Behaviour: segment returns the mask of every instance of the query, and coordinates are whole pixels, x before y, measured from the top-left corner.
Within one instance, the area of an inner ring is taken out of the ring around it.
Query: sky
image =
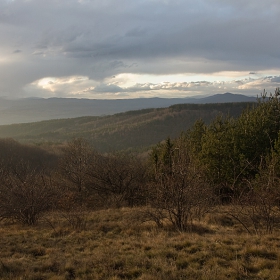
[[[275,88],[280,86],[280,0],[112,0],[0,0],[0,96],[9,98],[26,97],[61,97],[103,99],[122,99],[144,97],[161,97],[168,98],[175,97],[204,96],[228,92],[253,96],[259,95],[264,89],[268,92],[274,92]]]

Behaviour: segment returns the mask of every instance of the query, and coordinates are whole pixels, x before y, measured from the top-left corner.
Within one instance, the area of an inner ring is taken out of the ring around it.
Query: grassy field
[[[209,214],[202,222],[193,225],[191,232],[182,233],[172,230],[167,224],[165,228],[158,229],[152,222],[140,223],[137,217],[143,209],[122,208],[75,214],[51,213],[35,227],[30,227],[4,222],[0,223],[0,279],[108,279],[169,279],[268,279],[280,279],[280,232],[276,231],[270,235],[248,235],[241,226],[224,215],[221,211]]]

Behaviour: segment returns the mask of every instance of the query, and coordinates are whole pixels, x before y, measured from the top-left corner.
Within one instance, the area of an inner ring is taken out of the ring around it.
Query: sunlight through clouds
[[[35,81],[25,88],[25,92],[36,93],[40,93],[41,97],[53,96],[68,97],[90,98],[99,99],[112,99],[116,98],[121,99],[143,97],[155,97],[159,96],[166,97],[188,97],[196,95],[208,95],[220,93],[231,92],[235,93],[242,90],[248,95],[256,96],[265,89],[269,92],[273,92],[275,88],[279,85],[280,80],[280,76],[274,76],[258,77],[254,74],[255,77],[246,76],[239,76],[239,79],[229,79],[225,76],[221,75],[219,80],[203,80],[183,81],[182,76],[175,77],[170,77],[171,82],[165,81],[168,77],[164,76],[153,82],[148,82],[153,78],[148,76],[143,79],[142,75],[125,74],[121,74],[104,81],[100,81],[91,79],[85,76],[73,76],[56,78],[54,77],[48,77]]]

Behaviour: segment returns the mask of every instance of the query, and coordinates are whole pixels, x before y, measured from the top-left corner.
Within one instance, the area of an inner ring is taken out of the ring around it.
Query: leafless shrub
[[[136,157],[119,153],[113,153],[105,156],[96,153],[93,158],[91,165],[88,171],[88,182],[89,180],[88,188],[89,192],[96,192],[102,201],[103,200],[105,205],[109,207],[115,207],[128,206],[130,207],[141,204],[143,198],[142,191],[142,187],[145,183],[145,170],[140,160]]]
[[[71,229],[78,230],[85,230],[87,225],[89,210],[87,206],[87,201],[85,196],[81,193],[76,191],[72,191],[65,187],[66,188],[61,188],[63,195],[61,195],[56,205],[56,211],[59,218],[60,224],[66,222]],[[51,227],[55,229],[55,226],[51,223]]]
[[[73,187],[76,191],[81,192],[84,190],[87,183],[87,175],[88,171],[92,158],[92,150],[89,144],[86,140],[82,139],[73,139],[72,141],[68,142],[67,146],[63,150],[63,155],[60,160],[59,165],[59,170],[62,175]]]
[[[279,188],[280,184],[279,178],[269,168],[268,169],[260,173],[258,177],[252,182],[248,182],[248,191],[244,191],[238,198],[233,201],[231,208],[228,214],[240,223],[246,230],[249,234],[272,234],[276,226],[280,226],[280,211],[279,204],[280,192]]]
[[[197,167],[193,158],[189,153],[187,148],[180,142],[175,146],[171,146],[167,140],[166,144],[167,146],[165,155],[162,162],[157,162],[154,184],[150,188],[150,204],[151,208],[149,213],[151,217],[156,217],[158,225],[162,216],[167,218],[177,230],[184,231],[191,228],[194,219],[200,219],[204,214],[208,212],[213,202],[212,191],[205,181],[202,172]]]
[[[30,168],[26,162],[20,162],[8,169],[4,168],[0,169],[1,174],[0,197],[0,219],[8,219],[17,221],[28,225],[32,225],[36,224],[43,214],[53,207],[58,196],[58,192],[52,183],[51,177],[44,174],[42,170],[38,171],[33,168]]]
[[[267,188],[263,185],[259,185],[259,179],[257,184],[250,184],[250,191],[244,193],[237,199],[233,202],[228,213],[228,215],[232,217],[240,223],[249,234],[255,234],[259,235],[264,234],[272,234],[276,226],[280,224],[280,214],[278,200],[278,194],[277,188]]]
[[[137,219],[138,223],[139,221],[143,223],[152,221],[153,222],[160,228],[162,228],[164,225],[164,220],[168,219],[167,218],[167,214],[165,210],[160,208],[150,207],[152,206],[148,206],[144,208],[143,209],[143,210],[138,212],[136,215],[133,216]]]
[[[170,178],[167,180],[162,181],[154,186],[156,196],[151,202],[152,210],[148,213],[160,220],[165,217],[172,223],[174,227],[180,231],[184,231],[190,228],[194,219],[200,219],[204,214],[208,212],[211,204],[210,189],[205,185],[204,181],[202,181],[194,174],[189,178],[190,174],[187,175],[177,174],[178,176]]]
[[[85,230],[87,226],[89,211],[83,207],[77,207],[74,209],[69,211],[65,211],[61,212],[61,216],[65,219],[70,227],[75,230]]]

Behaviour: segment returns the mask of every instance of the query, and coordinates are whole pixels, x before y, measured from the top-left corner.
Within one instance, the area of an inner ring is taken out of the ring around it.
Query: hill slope
[[[226,103],[224,104],[180,104],[171,106],[167,108],[155,109],[146,109],[117,114],[109,116],[97,117],[84,117],[69,119],[52,120],[32,123],[8,125],[0,126],[0,137],[11,137],[19,141],[40,143],[49,141],[54,142],[63,142],[75,137],[83,137],[92,143],[97,150],[103,151],[133,149],[139,149],[153,145],[169,137],[175,137],[192,126],[196,120],[201,119],[208,123],[218,115],[222,114],[236,117],[241,113],[244,108],[254,105],[251,103]]]

